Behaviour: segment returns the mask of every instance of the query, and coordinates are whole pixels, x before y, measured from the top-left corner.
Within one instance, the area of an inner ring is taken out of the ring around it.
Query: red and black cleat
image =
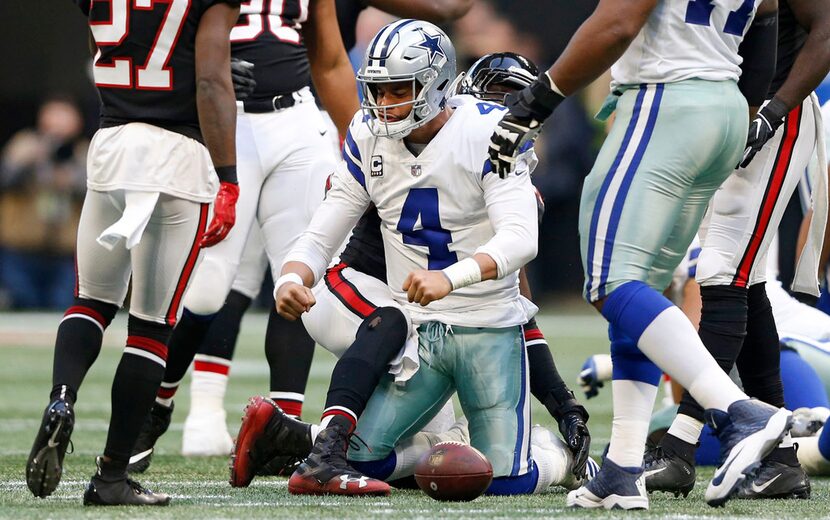
[[[258,396],[250,399],[245,411],[230,462],[230,483],[232,487],[247,487],[265,465],[278,465],[281,457],[285,460],[284,465],[290,465],[309,454],[312,446],[310,425],[287,416],[273,401],[264,397]]]
[[[288,489],[291,494],[330,495],[365,496],[389,496],[391,487],[385,482],[363,475],[350,466],[346,459],[346,452],[351,434],[349,427],[333,422],[319,433],[311,453],[300,465],[289,480]]]

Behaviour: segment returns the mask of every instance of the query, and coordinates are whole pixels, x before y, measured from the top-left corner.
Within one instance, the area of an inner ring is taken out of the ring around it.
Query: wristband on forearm
[[[481,281],[481,271],[480,267],[475,259],[470,257],[455,263],[442,270],[443,274],[448,278],[453,290],[459,289],[479,282]]]
[[[220,182],[225,182],[234,184],[238,184],[237,173],[237,169],[235,165],[230,166],[226,166],[216,167],[215,170]]]
[[[302,286],[304,285],[303,279],[299,274],[291,272],[280,276],[277,280],[274,285],[274,289],[273,293],[275,301],[277,298],[277,293],[281,286],[289,282],[298,284]]]
[[[565,97],[547,73],[543,73],[529,86],[531,97],[529,100],[529,105],[534,112],[539,116],[546,119],[565,98]]]
[[[789,109],[785,103],[777,97],[774,97],[761,108],[760,112],[771,124],[782,121],[786,117],[789,112]]]

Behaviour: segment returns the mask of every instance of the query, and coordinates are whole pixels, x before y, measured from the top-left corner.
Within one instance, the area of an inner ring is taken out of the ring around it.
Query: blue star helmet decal
[[[425,31],[421,30],[424,40],[413,46],[425,49],[429,52],[429,60],[430,64],[433,64],[436,56],[440,56],[446,58],[446,54],[442,48],[440,42],[441,36],[439,35],[433,36],[426,33]]]

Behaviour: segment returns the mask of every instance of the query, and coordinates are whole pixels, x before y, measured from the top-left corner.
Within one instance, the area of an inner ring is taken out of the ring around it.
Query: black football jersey
[[[376,278],[385,282],[387,281],[384,248],[381,232],[381,220],[375,208],[371,207],[362,217],[354,229],[350,239],[340,256],[340,260],[355,270]]]
[[[288,94],[310,84],[310,67],[301,31],[302,23],[308,19],[309,0],[250,0],[242,3],[239,21],[231,32],[232,56],[254,64],[253,72],[257,87],[250,98],[254,100],[269,99],[277,95]]]
[[[108,127],[133,122],[142,122],[173,130],[201,141],[195,95],[195,38],[201,16],[210,7],[218,3],[239,4],[239,0],[168,0],[164,2],[152,0],[74,0],[88,18],[89,26],[97,47],[93,68],[95,82],[102,100],[101,127]]]
[[[360,14],[367,6],[362,0],[336,0],[336,9],[338,25],[345,48],[348,52],[356,45],[356,27],[358,18]]]
[[[778,41],[776,71],[770,87],[768,98],[772,98],[785,81],[793,65],[797,55],[806,41],[807,33],[796,20],[787,0],[780,0],[778,16]]]

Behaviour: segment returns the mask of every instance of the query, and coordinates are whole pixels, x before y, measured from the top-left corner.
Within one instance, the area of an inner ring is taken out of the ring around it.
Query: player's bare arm
[[[202,247],[209,247],[218,243],[227,236],[235,222],[235,206],[239,191],[236,175],[235,131],[236,127],[236,103],[230,72],[230,32],[239,15],[239,8],[221,3],[213,6],[206,11],[200,22],[195,44],[196,99],[200,124],[205,142],[220,181],[220,189],[214,204],[214,217],[201,242]]]
[[[310,4],[310,15],[302,30],[305,40],[314,85],[326,110],[329,114],[338,130],[340,136],[344,136],[352,118],[359,108],[356,85],[354,79],[354,73],[342,42],[336,17],[335,0],[312,0]]]
[[[420,19],[435,23],[448,22],[462,17],[469,11],[473,4],[473,0],[367,0],[366,4],[381,10],[400,17]]]
[[[601,0],[593,13],[578,29],[561,55],[546,73],[542,74],[534,83],[517,93],[509,94],[504,101],[509,110],[493,134],[489,154],[495,170],[503,179],[512,168],[519,151],[538,136],[543,123],[566,97],[587,86],[607,70],[620,58],[643,27],[657,4],[657,0]]]
[[[821,82],[826,76],[830,70],[830,0],[789,0],[790,7],[799,24],[808,32],[807,38],[795,61],[786,81],[777,92],[775,97],[779,98],[790,110],[801,103]]]

